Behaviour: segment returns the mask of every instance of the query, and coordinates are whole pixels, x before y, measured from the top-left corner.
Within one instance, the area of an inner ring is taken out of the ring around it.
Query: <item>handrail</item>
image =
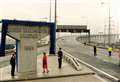
[[[74,68],[78,71],[80,71],[82,68],[80,64],[75,57],[74,57],[68,53],[64,51],[63,51],[65,54],[63,56],[65,60],[72,64]]]

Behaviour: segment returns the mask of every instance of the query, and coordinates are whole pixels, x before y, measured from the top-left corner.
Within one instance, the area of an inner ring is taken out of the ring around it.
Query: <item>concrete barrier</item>
[[[10,61],[11,55],[8,56],[0,57],[0,63],[8,61]]]

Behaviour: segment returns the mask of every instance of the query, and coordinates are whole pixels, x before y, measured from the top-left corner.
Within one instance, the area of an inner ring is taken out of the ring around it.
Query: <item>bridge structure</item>
[[[56,31],[59,32],[67,32],[76,33],[80,33],[84,32],[89,34],[89,41],[90,39],[90,30],[81,27],[82,28],[77,28],[77,26],[71,26],[66,27],[62,28],[58,27],[56,30],[54,23],[38,22],[33,21],[29,21],[11,20],[2,20],[2,29],[1,50],[5,47],[5,41],[6,35],[7,35],[15,39],[16,41],[16,48],[17,55],[16,53],[17,59],[17,72],[27,72],[32,71],[32,72],[36,72],[36,42],[39,39],[46,36],[46,35],[50,34],[50,46],[54,47],[50,51],[50,53],[54,54],[55,52],[55,35]],[[23,76],[19,75],[13,79],[13,78],[9,77],[8,67],[6,70],[6,67],[1,70],[6,72],[2,72],[5,73],[3,77],[6,77],[6,75],[8,80],[10,78],[11,82],[13,80],[15,81],[16,79],[17,81],[23,79],[27,80],[28,79],[32,80],[33,79],[44,78],[45,79],[57,77],[56,81],[58,81],[58,76],[61,77],[62,73],[66,75],[63,76],[82,76],[83,79],[83,76],[81,75],[86,75],[91,78],[89,79],[85,77],[87,76],[84,76],[86,81],[92,80],[97,82],[97,81],[101,82],[104,80],[99,77],[95,75],[96,73],[92,71],[85,67],[82,70],[78,71],[73,71],[72,70],[73,74],[71,74],[71,69],[69,66],[71,65],[64,64],[64,66],[67,66],[62,68],[64,70],[59,71],[59,69],[57,69],[58,71],[52,69],[57,67],[56,61],[54,61],[56,65],[53,64],[53,60],[55,60],[55,56],[50,56],[51,63],[50,70],[51,70],[49,74],[41,74],[41,71],[37,72],[40,74],[38,75],[37,76],[33,73],[29,73],[31,74],[26,73],[30,76],[24,76],[24,73],[23,74]],[[87,63],[82,62],[81,60],[77,59],[80,55],[78,53],[80,49],[77,50],[77,47],[75,53],[79,55],[79,56],[76,58],[72,58],[75,59],[80,62],[78,64],[81,62],[85,65]],[[91,56],[90,55],[91,59],[89,57],[83,54],[83,57],[81,57],[79,58],[84,58],[84,55],[85,56],[91,60],[94,58]],[[106,74],[105,76],[109,78],[110,77],[111,77],[110,75]],[[91,68],[94,67],[88,64],[86,65]],[[82,45],[75,44],[75,47],[78,46],[80,47],[80,46]],[[80,79],[80,77],[78,77],[78,80],[81,82],[83,82]],[[43,64],[42,63],[38,63],[38,68],[39,66],[39,64]],[[98,71],[100,75],[101,74],[100,71]],[[95,68],[94,68],[92,69],[99,70]],[[99,66],[101,65],[97,64],[95,65],[99,65]],[[66,82],[69,80],[67,78],[67,80]],[[89,54],[90,52],[86,53]],[[68,55],[70,54],[65,53]],[[95,61],[98,60],[97,58]],[[114,78],[117,80],[119,79]],[[85,47],[81,47],[82,48],[84,48]],[[21,76],[23,77],[21,78],[20,76]],[[108,82],[107,79],[106,82]],[[72,39],[68,40],[69,41]],[[70,41],[70,43],[69,46],[71,43]],[[71,80],[74,78],[70,79]],[[75,40],[74,38],[73,40]],[[7,70],[7,72],[5,71]],[[32,79],[31,77],[32,75]],[[3,79],[5,78],[1,78]],[[41,80],[43,79],[39,79]],[[79,27],[81,26],[78,26]],[[74,27],[76,28],[73,28]],[[84,50],[83,51],[84,53]],[[81,65],[80,66],[81,68]],[[55,71],[57,72],[54,72]]]
[[[36,72],[37,64],[37,41],[49,35],[50,35],[49,42],[50,40],[49,50],[49,54],[55,54],[56,46],[56,28],[54,23],[44,22],[33,21],[21,20],[13,20],[3,19],[2,22],[1,40],[0,51],[0,56],[5,56],[5,51],[6,37],[7,35],[16,40],[16,60],[17,70],[19,73],[28,72]]]

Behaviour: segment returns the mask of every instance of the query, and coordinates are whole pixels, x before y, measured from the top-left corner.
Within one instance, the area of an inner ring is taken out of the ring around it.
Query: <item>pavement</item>
[[[28,82],[44,82],[42,81],[47,82],[54,82],[52,81],[57,82],[73,82],[75,79],[76,77],[76,82],[107,82],[107,81],[103,79],[96,75],[94,71],[93,71],[87,67],[83,65],[81,65],[82,67],[83,68],[79,71],[75,70],[71,65],[72,64],[70,64],[63,59],[63,64],[61,69],[58,68],[57,56],[48,56],[48,67],[50,72],[48,73],[42,73],[43,69],[42,71],[42,63],[41,58],[42,60],[42,55],[39,55],[37,58],[37,73],[28,73],[30,74],[26,73],[22,74],[22,75],[17,73],[16,71],[15,75],[16,75],[15,77],[11,77],[11,72],[10,74],[11,67],[10,65],[0,68],[0,81],[2,82],[6,82],[11,81],[11,82],[15,81],[16,82],[20,81],[25,82],[23,81]],[[53,79],[51,80],[48,79]]]
[[[60,78],[56,78],[44,79],[39,79],[31,80],[27,81],[29,80],[23,81],[20,82],[106,82],[106,81],[102,79],[97,76],[93,75],[85,75],[83,76],[78,76],[66,77],[62,78],[64,77]],[[110,82],[112,81],[107,81]]]

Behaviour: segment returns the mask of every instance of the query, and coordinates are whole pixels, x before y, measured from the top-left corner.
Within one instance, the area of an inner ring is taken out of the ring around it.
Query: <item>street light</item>
[[[109,25],[108,34],[109,34],[108,39],[108,43],[110,47],[111,43],[111,20],[110,9],[110,5],[109,8],[109,23],[108,27]]]
[[[57,18],[56,20],[57,16],[57,0],[55,0],[55,19],[54,20],[56,28],[57,26]]]
[[[108,26],[108,44],[110,47],[111,43],[111,20],[110,7],[110,2],[108,5],[108,21],[109,19]],[[101,4],[106,4],[103,2],[101,2]]]
[[[51,9],[52,11],[51,7],[52,5],[51,4],[51,0],[50,0],[50,4],[49,15],[49,22],[51,22]]]

